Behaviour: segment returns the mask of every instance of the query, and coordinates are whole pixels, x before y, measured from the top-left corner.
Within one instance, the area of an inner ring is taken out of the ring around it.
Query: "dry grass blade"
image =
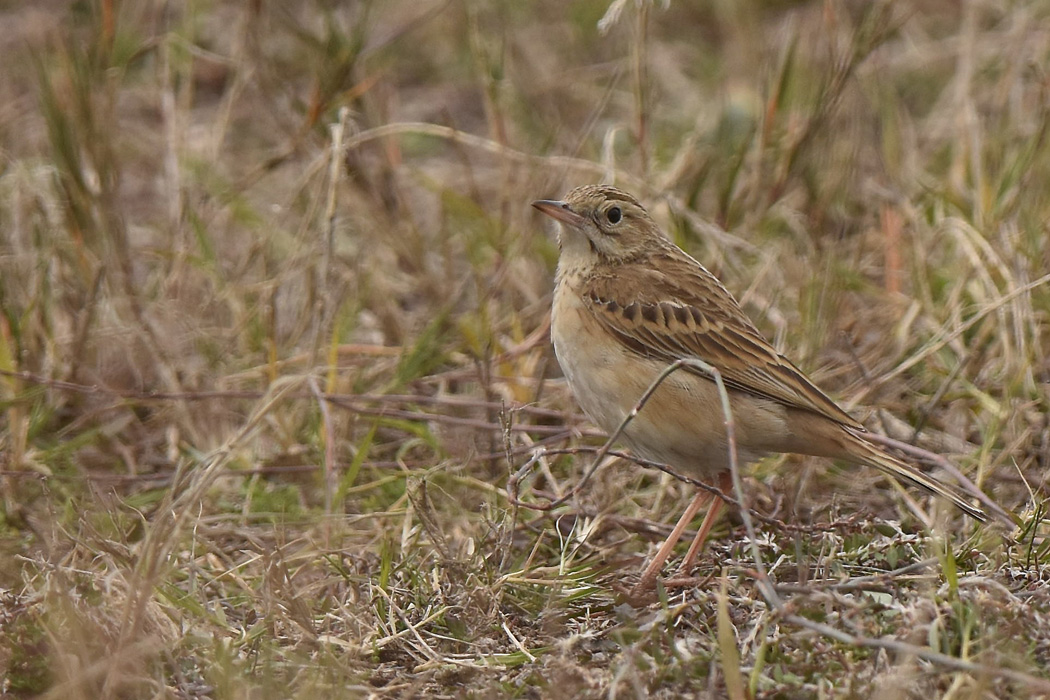
[[[726,686],[727,694],[730,700],[747,700],[750,695],[746,689],[741,672],[740,660],[734,628],[729,616],[727,597],[727,582],[723,576],[721,583],[720,593],[718,599],[717,616],[718,638],[721,657],[721,666]]]

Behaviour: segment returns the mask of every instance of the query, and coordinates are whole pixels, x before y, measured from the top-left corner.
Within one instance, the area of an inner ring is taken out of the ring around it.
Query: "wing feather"
[[[746,316],[734,298],[702,265],[678,250],[660,252],[645,263],[620,267],[614,276],[598,272],[587,280],[583,294],[587,307],[601,325],[630,350],[642,356],[670,363],[680,358],[696,358],[716,367],[729,387],[773,400],[789,407],[811,411],[854,429],[863,430],[862,426],[839,407],[818,388],[789,360],[775,351]]]

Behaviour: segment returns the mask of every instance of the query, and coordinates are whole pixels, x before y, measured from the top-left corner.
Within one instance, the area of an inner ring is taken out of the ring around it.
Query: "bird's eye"
[[[612,224],[616,224],[620,222],[622,218],[622,210],[618,207],[612,207],[607,211],[606,216],[608,221]]]

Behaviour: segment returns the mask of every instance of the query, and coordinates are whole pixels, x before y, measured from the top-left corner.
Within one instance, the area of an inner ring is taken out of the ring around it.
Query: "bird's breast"
[[[583,410],[598,426],[607,431],[614,430],[627,414],[639,395],[628,397],[634,387],[627,387],[623,373],[626,362],[622,346],[612,338],[583,305],[582,299],[563,284],[559,284],[554,295],[551,334],[556,356],[571,390]]]

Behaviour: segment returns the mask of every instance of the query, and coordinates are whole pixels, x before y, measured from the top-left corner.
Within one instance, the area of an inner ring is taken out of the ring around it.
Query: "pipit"
[[[865,440],[866,429],[816,387],[795,364],[775,350],[747,317],[734,297],[705,267],[668,240],[636,198],[611,186],[590,185],[572,190],[563,201],[539,200],[532,205],[560,223],[558,262],[552,312],[552,339],[560,366],[575,397],[586,414],[607,433],[615,431],[661,372],[683,357],[701,360],[719,371],[728,390],[739,461],[750,462],[770,453],[796,453],[843,460],[874,467],[946,498],[975,519],[985,520],[985,514],[945,486]],[[622,433],[622,441],[643,459],[670,465],[699,478],[716,477],[723,492],[730,490],[729,449],[721,398],[712,377],[697,367],[686,367],[666,378]],[[643,573],[635,592],[651,588],[671,551],[709,494],[698,494]],[[724,502],[715,497],[681,568],[688,574]]]

